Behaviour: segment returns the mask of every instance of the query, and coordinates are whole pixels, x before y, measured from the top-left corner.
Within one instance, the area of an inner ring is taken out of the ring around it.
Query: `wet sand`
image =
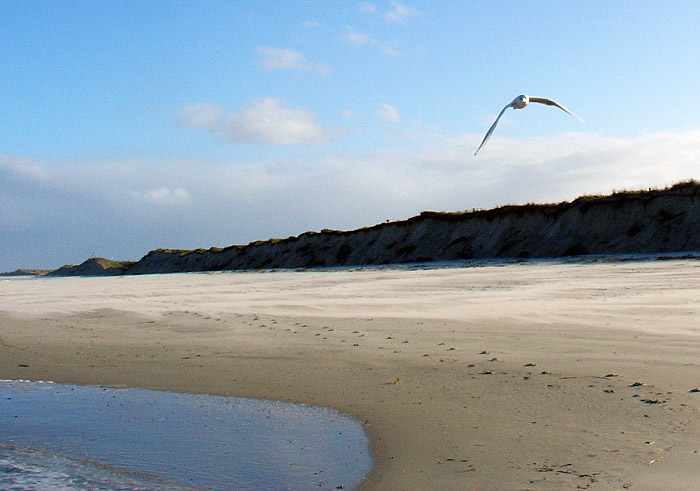
[[[570,264],[548,262],[418,270],[370,269],[351,271],[189,274],[99,278],[58,278],[0,281],[0,378],[42,380],[79,384],[119,386],[271,399],[331,407],[366,423],[376,466],[363,485],[367,489],[699,489],[700,424],[700,381],[700,261],[677,260]]]

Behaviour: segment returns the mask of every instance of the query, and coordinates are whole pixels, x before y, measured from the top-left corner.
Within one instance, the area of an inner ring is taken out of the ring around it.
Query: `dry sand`
[[[366,423],[376,467],[364,484],[365,489],[505,489],[700,489],[700,393],[688,392],[700,385],[700,261],[664,261],[569,264],[547,262],[422,270],[372,269],[349,271],[212,273],[95,278],[53,278],[0,281],[0,378],[133,387],[274,399],[332,407]]]

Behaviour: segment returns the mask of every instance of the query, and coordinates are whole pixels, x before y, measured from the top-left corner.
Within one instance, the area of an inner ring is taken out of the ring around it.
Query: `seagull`
[[[557,107],[571,115],[582,122],[584,121],[560,104],[549,98],[536,97],[532,97],[525,95],[520,95],[510,103],[504,107],[486,134],[481,144],[474,155],[476,155],[488,140],[493,132],[499,120],[507,108],[511,107],[515,109],[521,109],[527,106],[529,102],[534,102]]]

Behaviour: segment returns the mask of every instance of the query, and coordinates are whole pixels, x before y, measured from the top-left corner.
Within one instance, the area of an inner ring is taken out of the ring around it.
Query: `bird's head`
[[[512,104],[514,108],[524,108],[529,102],[529,97],[526,95],[520,95],[510,104]]]

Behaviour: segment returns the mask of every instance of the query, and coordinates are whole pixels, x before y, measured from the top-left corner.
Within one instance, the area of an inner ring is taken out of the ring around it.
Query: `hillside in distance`
[[[700,252],[700,183],[691,180],[663,189],[616,193],[606,196],[584,196],[570,202],[502,206],[494,209],[463,212],[425,212],[406,220],[385,223],[350,231],[325,230],[305,233],[284,239],[273,239],[220,248],[189,250],[156,249],[136,262],[113,261],[93,257],[79,266],[66,266],[48,274],[55,275],[107,275],[262,269],[327,267],[456,261],[460,260],[549,258],[592,255]]]

